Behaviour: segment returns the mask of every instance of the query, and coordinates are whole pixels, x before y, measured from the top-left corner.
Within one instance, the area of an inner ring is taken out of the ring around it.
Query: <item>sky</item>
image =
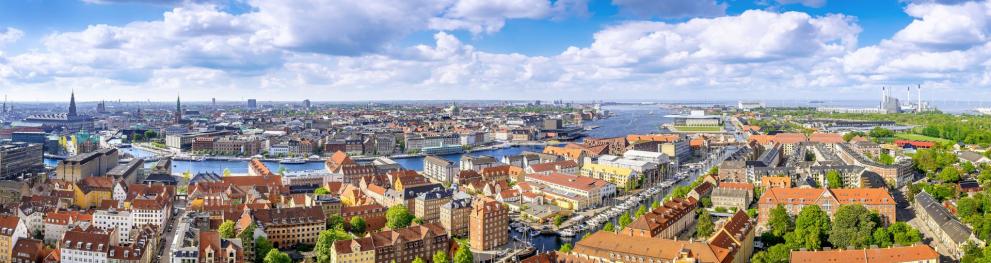
[[[0,94],[14,101],[65,101],[73,90],[79,100],[171,101],[178,95],[185,100],[310,100],[327,101],[472,99],[501,100],[719,100],[752,99],[780,100],[859,99],[878,100],[881,87],[892,87],[901,98],[908,86],[921,86],[923,98],[937,100],[989,100],[991,90],[991,0],[512,0],[215,0],[0,0]]]

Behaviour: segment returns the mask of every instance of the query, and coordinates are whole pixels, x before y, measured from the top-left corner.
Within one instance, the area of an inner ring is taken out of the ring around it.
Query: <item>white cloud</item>
[[[15,42],[24,36],[24,32],[16,28],[8,27],[6,29],[0,30],[0,48],[4,47],[4,46]]]
[[[775,1],[781,4],[799,4],[810,7],[821,7],[825,5],[827,1],[828,0],[777,0]]]

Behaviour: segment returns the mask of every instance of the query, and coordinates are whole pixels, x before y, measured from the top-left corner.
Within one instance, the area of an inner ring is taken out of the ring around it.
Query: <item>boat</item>
[[[541,234],[542,233],[538,230],[532,230],[529,232],[530,236],[537,236]]]
[[[571,237],[575,236],[575,233],[573,231],[569,230],[566,229],[559,232],[560,236],[565,237]]]
[[[132,146],[131,144],[127,143],[121,143],[117,145],[117,148],[131,148]]]
[[[280,164],[305,164],[306,162],[306,160],[301,158],[284,158],[279,161]]]
[[[448,145],[444,146],[430,147],[425,147],[421,149],[422,154],[435,155],[446,155],[462,153],[464,152],[464,148],[459,145]]]

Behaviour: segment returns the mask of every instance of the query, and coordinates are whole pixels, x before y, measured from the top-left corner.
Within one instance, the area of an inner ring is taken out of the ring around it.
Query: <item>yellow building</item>
[[[336,241],[333,248],[331,250],[331,262],[365,263],[376,263],[374,244],[370,238],[360,238],[353,240],[346,240]]]
[[[580,171],[580,175],[610,182],[614,184],[619,188],[623,188],[629,182],[635,178],[635,174],[633,170],[629,168],[616,166],[612,166],[600,164],[585,164]]]
[[[110,177],[101,177],[97,176],[83,178],[80,182],[73,185],[74,199],[74,204],[81,208],[88,208],[97,206],[105,200],[112,200],[114,180]]]
[[[0,216],[0,262],[12,262],[11,255],[12,250],[18,239],[23,238],[27,238],[27,228],[17,216]]]

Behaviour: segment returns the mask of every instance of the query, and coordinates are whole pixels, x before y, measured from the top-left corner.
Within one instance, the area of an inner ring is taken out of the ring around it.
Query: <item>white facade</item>
[[[134,222],[130,212],[128,211],[110,211],[102,210],[100,211],[96,211],[93,216],[93,225],[98,228],[104,230],[116,229],[119,234],[119,243],[131,243],[129,232],[133,229]]]

